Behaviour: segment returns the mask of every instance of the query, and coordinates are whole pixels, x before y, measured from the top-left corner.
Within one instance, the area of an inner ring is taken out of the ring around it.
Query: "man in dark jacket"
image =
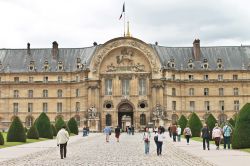
[[[119,138],[121,129],[120,129],[118,125],[116,129],[115,127],[115,137],[117,138],[117,142],[119,142]]]
[[[201,130],[201,136],[203,139],[203,150],[205,150],[206,148],[205,143],[207,143],[207,149],[209,150],[210,150],[209,147],[209,142],[210,132],[208,127],[206,123],[203,128]]]

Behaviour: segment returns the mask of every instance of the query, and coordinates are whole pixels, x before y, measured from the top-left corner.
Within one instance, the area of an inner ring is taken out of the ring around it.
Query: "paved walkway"
[[[223,150],[217,151],[212,146],[210,152],[201,150],[201,143],[197,142],[191,141],[191,145],[187,146],[184,141],[180,143],[173,143],[167,135],[167,140],[163,145],[163,151],[162,156],[156,156],[156,147],[152,137],[149,156],[144,154],[144,146],[141,133],[136,133],[133,137],[132,135],[122,134],[119,144],[116,142],[113,133],[110,143],[105,143],[105,135],[96,133],[87,137],[75,136],[70,138],[70,141],[68,145],[68,151],[67,158],[62,160],[59,155],[59,149],[56,145],[55,140],[41,142],[0,149],[0,165],[6,166],[43,165],[52,166],[63,165],[67,166],[82,165],[98,165],[102,166],[106,165],[133,166],[156,166],[205,166],[226,165],[232,164],[224,161],[228,160],[237,161],[237,163],[246,162],[242,157],[247,158],[248,153],[246,153],[235,151],[235,156],[228,156],[227,153],[233,154],[234,150],[224,152]],[[219,153],[221,153],[222,157],[218,157]],[[238,154],[242,154],[240,158],[238,158]],[[215,163],[213,160],[219,161]],[[249,156],[248,161],[250,160]]]

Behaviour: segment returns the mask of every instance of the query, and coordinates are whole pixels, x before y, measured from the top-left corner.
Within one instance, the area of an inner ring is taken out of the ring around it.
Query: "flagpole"
[[[124,7],[123,5],[124,9],[124,38],[125,36],[125,27],[126,25],[125,20],[126,22],[125,17],[126,17],[125,12],[125,1],[124,3]]]

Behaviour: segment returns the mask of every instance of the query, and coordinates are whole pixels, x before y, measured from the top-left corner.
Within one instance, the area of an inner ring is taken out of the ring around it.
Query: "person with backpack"
[[[146,127],[143,134],[143,138],[145,149],[145,154],[149,154],[150,142],[151,135],[148,128]]]
[[[230,139],[232,131],[232,129],[228,124],[228,122],[226,122],[225,126],[223,128],[224,144],[224,149],[226,149],[226,145],[228,145],[228,149],[230,149]]]
[[[165,139],[165,135],[164,134],[159,127],[158,132],[154,138],[155,142],[157,146],[157,154],[158,156],[161,155],[162,151],[163,140]]]
[[[201,136],[203,139],[203,150],[205,150],[206,149],[205,142],[207,145],[207,149],[209,150],[210,150],[209,146],[209,142],[210,132],[208,127],[206,123],[203,128],[201,130]]]
[[[172,126],[171,124],[168,128],[169,136],[171,139],[172,137]]]
[[[183,131],[183,135],[185,136],[187,143],[188,146],[189,144],[190,137],[192,136],[191,128],[190,130],[189,125],[187,125],[185,129]]]

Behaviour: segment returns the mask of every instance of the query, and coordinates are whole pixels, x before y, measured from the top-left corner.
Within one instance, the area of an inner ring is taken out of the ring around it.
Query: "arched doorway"
[[[126,126],[130,126],[133,125],[133,106],[132,108],[131,104],[127,103],[122,103],[122,105],[121,103],[119,107],[118,105],[118,123],[119,127],[125,130],[126,128]]]

